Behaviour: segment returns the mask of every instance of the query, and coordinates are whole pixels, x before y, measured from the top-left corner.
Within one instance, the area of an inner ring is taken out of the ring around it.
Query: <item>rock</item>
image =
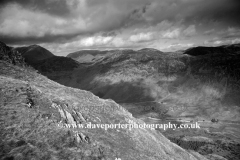
[[[7,45],[2,42],[0,42],[0,60],[2,60],[12,64],[15,65],[25,66],[26,65],[25,62],[24,58],[18,51],[12,50],[12,48],[7,46]]]

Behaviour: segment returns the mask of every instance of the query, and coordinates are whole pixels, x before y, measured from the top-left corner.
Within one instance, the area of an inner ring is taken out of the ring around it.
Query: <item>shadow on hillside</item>
[[[181,58],[177,57],[169,57],[165,60],[158,60],[157,64],[161,65],[158,69],[158,73],[155,74],[160,78],[157,83],[147,84],[148,80],[143,84],[144,79],[142,75],[136,75],[143,79],[130,82],[122,81],[112,78],[117,73],[121,71],[121,69],[131,69],[129,68],[125,68],[120,65],[117,67],[112,65],[116,61],[106,64],[98,64],[90,66],[83,66],[76,69],[70,69],[66,74],[61,67],[60,63],[58,63],[58,67],[54,73],[49,73],[41,72],[49,78],[63,85],[90,91],[97,96],[104,99],[112,99],[118,103],[131,103],[149,101],[160,100],[165,97],[169,91],[170,96],[163,101],[169,103],[169,106],[174,105],[183,105],[187,107],[194,107],[201,108],[201,110],[195,110],[206,117],[217,111],[222,112],[221,109],[225,111],[230,110],[229,106],[240,106],[239,88],[240,70],[239,55],[232,55],[223,53],[225,54],[216,54],[190,57],[188,56]],[[170,76],[176,78],[170,81],[168,80],[160,80]],[[182,70],[179,69],[179,64],[184,64]],[[42,64],[41,70],[45,69],[46,64]],[[103,82],[101,77],[106,78]],[[126,76],[131,78],[131,74]],[[138,66],[142,64],[139,61]],[[234,112],[238,113],[236,108]]]
[[[140,81],[136,82],[125,82],[121,81],[118,83],[105,85],[107,84],[105,82],[104,84],[98,83],[98,87],[91,90],[90,91],[97,96],[104,99],[112,99],[118,103],[131,103],[149,101],[153,101],[155,100],[152,96],[147,94],[148,93],[147,88],[146,88],[142,86]]]

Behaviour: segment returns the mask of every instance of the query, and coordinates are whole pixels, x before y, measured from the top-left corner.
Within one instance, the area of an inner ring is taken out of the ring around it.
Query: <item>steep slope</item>
[[[0,105],[1,103],[0,112],[0,147],[1,145],[0,156],[1,159],[22,159],[26,160],[31,159],[60,159],[64,160],[77,159],[87,160],[106,159],[116,159],[137,160],[141,159],[148,160],[168,159],[185,160],[196,160],[194,159],[204,160],[204,157],[194,152],[189,153],[172,143],[159,132],[154,130],[142,129],[111,129],[105,130],[101,128],[95,128],[89,129],[87,128],[65,127],[69,125],[74,126],[86,125],[90,123],[95,124],[128,124],[134,122],[140,124],[144,122],[136,119],[122,107],[111,100],[104,100],[95,96],[90,92],[63,86],[46,78],[27,68],[19,67],[5,61],[0,60]]]

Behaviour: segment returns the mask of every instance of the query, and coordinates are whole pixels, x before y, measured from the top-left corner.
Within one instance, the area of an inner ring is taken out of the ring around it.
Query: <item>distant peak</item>
[[[143,52],[147,52],[145,51],[152,52],[162,52],[158,50],[153,48],[144,48],[137,51]]]
[[[32,44],[34,45],[30,45],[29,47],[34,47],[32,48],[40,47],[42,47],[36,44]]]

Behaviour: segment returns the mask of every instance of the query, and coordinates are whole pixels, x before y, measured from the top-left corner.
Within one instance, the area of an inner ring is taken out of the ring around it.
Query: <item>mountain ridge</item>
[[[186,50],[184,54],[186,54],[194,56],[206,55],[208,54],[210,55],[216,53],[229,53],[231,52],[233,54],[238,54],[240,49],[240,44],[235,44],[231,45],[226,45],[215,47],[210,47],[200,46],[191,48]]]
[[[55,55],[51,53],[51,52],[44,48],[38,45],[32,45],[28,46],[22,47],[17,47],[13,49],[21,53],[25,59],[27,63],[30,63],[31,64],[37,61],[46,59],[52,57],[56,56]]]

